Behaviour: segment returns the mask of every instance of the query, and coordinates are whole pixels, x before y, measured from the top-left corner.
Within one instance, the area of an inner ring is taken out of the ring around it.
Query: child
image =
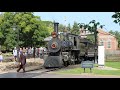
[[[3,60],[3,56],[1,51],[0,53],[0,60],[1,64]]]

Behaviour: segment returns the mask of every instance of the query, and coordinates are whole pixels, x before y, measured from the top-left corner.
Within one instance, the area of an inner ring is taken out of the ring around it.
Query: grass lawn
[[[120,75],[120,70],[104,70],[92,69],[92,74],[103,75]],[[82,68],[74,68],[76,69],[65,70],[61,70],[58,72],[55,73],[64,74],[79,74],[84,73],[84,69]],[[90,69],[87,68],[85,71],[85,73],[90,73]]]
[[[120,70],[99,70],[95,68],[92,69],[92,74],[103,75],[120,75]],[[74,68],[76,69],[62,70],[61,70],[58,72],[56,73],[63,74],[79,74],[84,73],[84,69],[82,68]],[[120,62],[105,62],[105,66],[107,66],[115,68],[120,69]],[[85,72],[88,73],[90,73],[90,69],[88,68],[86,68]],[[98,66],[96,64],[93,66]]]
[[[115,68],[120,69],[120,62],[105,62],[105,65],[111,67]]]

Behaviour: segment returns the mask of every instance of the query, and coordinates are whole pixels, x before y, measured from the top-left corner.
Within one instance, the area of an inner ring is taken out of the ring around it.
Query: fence
[[[116,50],[108,51],[110,50],[105,50],[105,60],[108,61],[120,61],[120,50]]]

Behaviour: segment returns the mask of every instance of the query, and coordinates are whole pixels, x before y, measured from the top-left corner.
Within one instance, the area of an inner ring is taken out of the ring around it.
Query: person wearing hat
[[[25,71],[25,67],[26,61],[25,50],[22,50],[22,53],[20,53],[20,60],[19,58],[20,62],[20,65],[17,71],[18,73],[22,68],[24,73]]]
[[[0,60],[1,64],[3,60],[3,56],[1,51],[0,53]]]

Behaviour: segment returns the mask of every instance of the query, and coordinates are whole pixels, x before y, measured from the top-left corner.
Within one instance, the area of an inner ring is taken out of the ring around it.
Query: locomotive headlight
[[[52,48],[57,48],[57,44],[58,46],[57,42],[53,42],[51,45]]]

